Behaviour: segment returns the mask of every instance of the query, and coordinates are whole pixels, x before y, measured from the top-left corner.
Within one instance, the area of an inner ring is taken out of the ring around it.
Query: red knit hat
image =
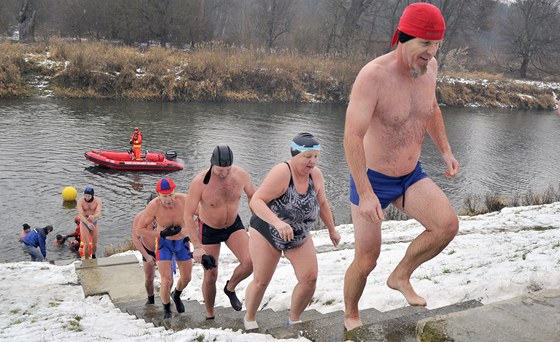
[[[163,178],[158,182],[156,186],[156,190],[158,193],[166,195],[172,193],[176,187],[175,183],[170,179],[168,178]]]
[[[405,8],[393,37],[391,44],[391,46],[394,46],[398,38],[398,30],[413,37],[429,40],[443,40],[445,29],[445,21],[439,9],[434,5],[427,3],[420,2],[418,3],[414,3]]]

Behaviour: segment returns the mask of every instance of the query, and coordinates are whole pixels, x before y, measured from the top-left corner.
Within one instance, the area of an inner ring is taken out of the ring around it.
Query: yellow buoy
[[[76,200],[78,193],[76,189],[74,187],[68,186],[69,187],[65,187],[62,191],[62,197],[64,201],[72,201]]]

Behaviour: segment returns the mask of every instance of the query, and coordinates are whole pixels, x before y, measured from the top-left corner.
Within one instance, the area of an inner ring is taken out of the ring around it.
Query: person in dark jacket
[[[30,255],[32,261],[42,262],[46,260],[46,240],[48,233],[52,231],[53,227],[49,225],[43,228],[36,228],[31,230],[22,240],[23,244],[22,246],[24,251]]]

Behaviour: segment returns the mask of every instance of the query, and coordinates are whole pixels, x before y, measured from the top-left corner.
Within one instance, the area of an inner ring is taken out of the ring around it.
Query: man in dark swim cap
[[[224,168],[230,167],[233,163],[233,153],[228,145],[217,145],[213,151],[210,161],[211,161],[211,165],[204,178],[204,184],[208,184],[209,181],[212,174],[212,170],[213,166],[216,166]],[[220,171],[217,175],[222,179],[228,175]],[[229,169],[224,170],[229,172]]]
[[[85,259],[89,259],[89,256],[96,259],[96,255],[98,236],[98,221],[101,215],[102,205],[102,199],[94,196],[94,188],[87,186],[84,191],[84,195],[77,201],[77,209],[80,220],[80,233],[81,241],[84,245],[84,255]]]
[[[458,176],[459,164],[453,155],[446,134],[442,114],[435,97],[436,81],[438,67],[435,57],[445,31],[445,23],[442,14],[436,6],[428,3],[413,3],[404,10],[392,41],[393,46],[397,42],[396,49],[375,59],[364,66],[356,77],[347,109],[344,137],[345,154],[350,172],[350,199],[355,238],[355,256],[345,275],[344,289],[345,315],[344,325],[348,331],[362,325],[358,309],[358,302],[363,293],[368,275],[375,268],[381,249],[381,226],[384,219],[384,209],[390,204],[422,223],[425,229],[410,245],[404,257],[388,278],[387,286],[401,292],[410,305],[426,306],[426,300],[415,292],[410,281],[411,275],[419,266],[438,255],[456,235],[459,226],[457,216],[446,195],[425,173],[419,160],[426,131],[440,152],[446,168],[444,174],[449,177]]]
[[[185,209],[185,220],[194,248],[194,258],[196,262],[201,262],[203,254],[213,256],[217,263],[219,259],[221,243],[225,243],[238,259],[240,263],[224,286],[224,292],[228,297],[233,308],[238,311],[242,309],[242,304],[235,294],[235,287],[252,273],[252,263],[249,253],[248,245],[249,237],[238,213],[241,198],[244,191],[249,203],[256,189],[251,180],[249,173],[239,166],[233,164],[233,151],[226,145],[217,145],[213,151],[210,159],[211,165],[209,169],[202,171],[194,177],[190,184]],[[216,292],[216,282],[218,274],[218,268],[214,267],[204,270],[202,289],[206,310],[207,319],[214,319],[214,307]],[[198,208],[198,225],[193,218]]]

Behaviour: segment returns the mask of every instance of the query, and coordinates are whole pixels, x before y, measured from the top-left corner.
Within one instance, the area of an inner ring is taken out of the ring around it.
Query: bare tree
[[[267,50],[270,51],[274,46],[277,40],[283,35],[289,32],[292,24],[293,15],[293,9],[295,0],[257,0],[255,3],[255,21],[257,33],[257,36],[261,37]]]
[[[492,27],[491,20],[496,2],[495,0],[478,0],[464,1],[442,0],[436,0],[432,2],[440,9],[445,20],[446,26],[445,37],[438,54],[438,59],[441,69],[445,67],[447,57],[449,53],[461,49],[468,51],[472,45],[472,41]]]
[[[358,29],[358,25],[359,20],[362,15],[372,4],[375,0],[351,0],[350,5],[346,13],[342,26],[341,39],[343,43],[343,49],[345,53],[349,53],[349,48],[354,38],[355,33]]]
[[[20,7],[19,1],[15,0],[7,0],[5,1],[0,1],[0,35],[6,34],[7,36],[12,35],[16,28],[16,23],[17,15],[19,11]]]
[[[23,42],[31,42],[35,39],[34,35],[35,17],[37,12],[32,1],[24,0],[21,8],[17,18],[18,23],[19,35],[19,40]]]
[[[538,69],[548,69],[552,67],[549,61],[556,55],[555,62],[557,69],[558,57],[558,46],[560,46],[560,0],[517,0],[511,6],[511,11],[503,30],[503,35],[507,40],[508,46],[510,50],[519,60],[519,76],[526,79],[529,66],[531,65]]]

